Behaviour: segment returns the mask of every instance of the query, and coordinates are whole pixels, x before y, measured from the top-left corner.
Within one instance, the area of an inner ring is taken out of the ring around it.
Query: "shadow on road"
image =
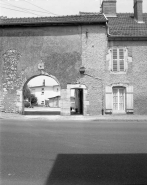
[[[51,172],[45,184],[46,185],[116,185],[123,184],[132,185],[137,184],[135,185],[141,184],[139,185],[147,184],[147,154],[59,154],[57,157]]]

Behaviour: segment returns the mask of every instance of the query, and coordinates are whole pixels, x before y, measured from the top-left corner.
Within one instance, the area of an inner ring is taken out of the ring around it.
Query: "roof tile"
[[[144,13],[143,15],[143,19],[144,23],[137,23],[134,19],[134,18],[133,14],[129,13],[121,13],[117,14],[117,17],[109,17],[108,20],[109,32],[110,36],[127,36],[132,37],[130,36],[141,37],[147,37],[147,13]]]
[[[1,18],[0,21],[0,25],[10,25],[33,24],[44,24],[42,23],[51,24],[64,24],[81,23],[105,23],[107,21],[104,15],[102,14],[99,14],[95,15],[75,15],[69,16],[51,17],[46,17],[28,18]]]

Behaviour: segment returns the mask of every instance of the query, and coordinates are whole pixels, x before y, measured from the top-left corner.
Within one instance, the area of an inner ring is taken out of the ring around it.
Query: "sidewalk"
[[[56,121],[75,121],[105,121],[103,120],[112,121],[130,121],[147,121],[147,115],[108,115],[90,116],[80,116],[82,115],[70,116],[50,115],[44,116],[46,115],[23,115],[11,113],[8,113],[0,112],[0,119],[23,119],[25,120],[30,119],[28,120],[33,119],[49,120]]]

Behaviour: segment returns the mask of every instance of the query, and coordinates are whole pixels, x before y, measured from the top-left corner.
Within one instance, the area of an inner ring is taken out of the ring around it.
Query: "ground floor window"
[[[125,110],[125,88],[113,88],[113,111],[120,112],[126,111]]]

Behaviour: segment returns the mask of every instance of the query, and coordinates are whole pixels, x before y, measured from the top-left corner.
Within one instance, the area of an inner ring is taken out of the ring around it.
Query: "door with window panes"
[[[113,88],[113,112],[125,112],[125,88]]]

